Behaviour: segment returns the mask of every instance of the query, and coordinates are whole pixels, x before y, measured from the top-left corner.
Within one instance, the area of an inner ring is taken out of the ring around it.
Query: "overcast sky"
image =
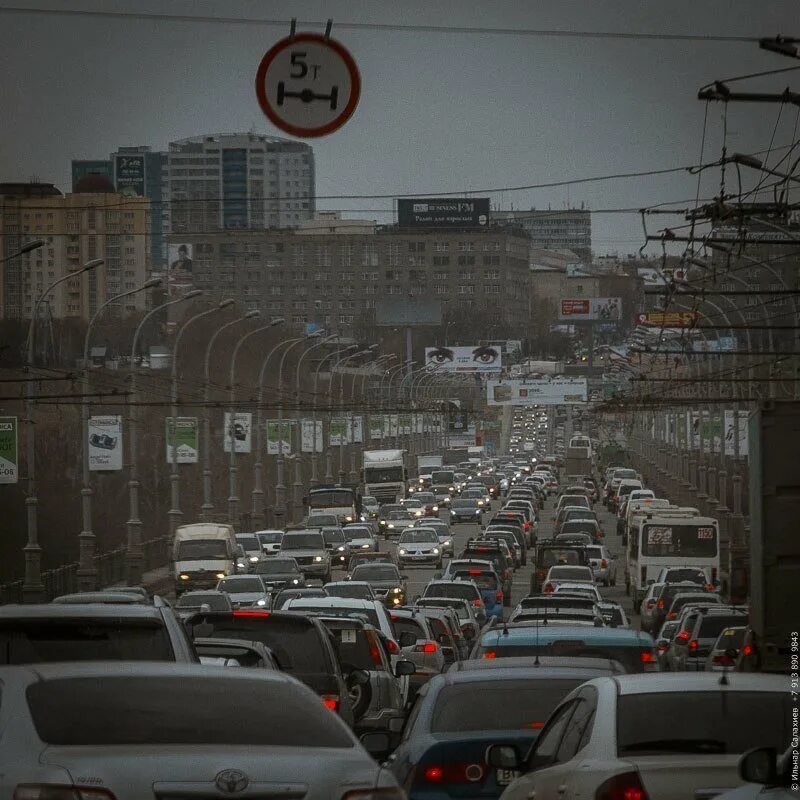
[[[362,100],[351,121],[338,133],[315,141],[318,195],[476,190],[692,164],[699,159],[704,107],[696,98],[698,87],[713,80],[799,64],[758,49],[757,44],[514,36],[491,34],[337,30],[337,21],[601,31],[762,36],[797,34],[797,0],[503,0],[483,1],[332,0],[300,3],[262,0],[0,0],[0,7],[91,9],[238,16],[318,21],[318,31],[331,16],[334,36],[353,52],[363,77]],[[250,130],[279,134],[260,112],[253,89],[255,72],[265,51],[288,32],[288,27],[36,15],[4,13],[0,15],[0,51],[5,68],[0,83],[0,180],[49,180],[68,192],[71,158],[104,158],[118,146],[148,144],[160,150],[171,140],[207,133]],[[557,208],[584,203],[594,209],[634,207],[695,197],[696,179],[688,175],[669,175],[491,195],[494,204],[504,208]],[[728,150],[748,152],[766,149],[775,129],[775,146],[791,142],[798,109],[766,105],[731,105],[728,114]],[[638,215],[598,214],[593,218],[593,244],[597,254],[635,252],[644,240]],[[706,157],[717,158],[723,139],[723,105],[711,104],[708,117]],[[376,210],[392,208],[386,200],[330,200],[318,206],[369,210],[357,216],[387,219]],[[737,85],[742,89],[800,89],[797,71]],[[702,194],[718,191],[719,172],[708,173]]]

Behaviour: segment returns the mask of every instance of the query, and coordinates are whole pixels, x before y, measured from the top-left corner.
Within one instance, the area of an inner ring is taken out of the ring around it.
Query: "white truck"
[[[218,523],[194,523],[176,527],[173,548],[174,575],[176,596],[187,590],[215,588],[220,579],[236,573],[236,561],[238,549],[234,528],[230,524]]]
[[[408,475],[406,460],[406,451],[401,449],[363,451],[363,478],[365,495],[375,497],[379,503],[391,503],[405,497]]]

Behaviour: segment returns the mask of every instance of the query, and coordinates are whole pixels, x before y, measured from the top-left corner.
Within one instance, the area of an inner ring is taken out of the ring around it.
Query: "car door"
[[[578,702],[567,724],[556,755],[556,763],[553,774],[560,777],[560,782],[556,784],[554,797],[558,800],[577,800],[592,796],[592,792],[585,791],[583,785],[588,768],[583,752],[590,738],[597,702],[597,691],[592,687],[586,687],[578,691]]]

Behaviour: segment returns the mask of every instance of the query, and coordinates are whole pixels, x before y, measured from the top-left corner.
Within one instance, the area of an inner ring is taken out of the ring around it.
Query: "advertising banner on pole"
[[[554,379],[526,380],[505,380],[499,381],[491,380],[487,382],[487,404],[491,406],[506,406],[561,405],[587,402],[587,378],[555,378]]]
[[[250,453],[252,448],[252,414],[248,412],[234,412],[232,420],[230,412],[225,412],[224,417],[224,452],[229,453],[231,448],[231,440],[233,439],[235,453]]]
[[[166,425],[166,464],[173,464],[176,460],[178,464],[198,463],[199,451],[199,434],[198,417],[167,417],[165,421]]]
[[[267,440],[267,453],[271,455],[276,455],[280,453],[287,455],[292,452],[292,437],[293,429],[296,424],[296,420],[286,419],[282,420],[268,420],[266,424]]]
[[[410,414],[403,414],[399,415],[399,419],[398,423],[399,427],[399,433],[402,435],[408,435],[412,433],[412,418]]]
[[[372,415],[369,420],[369,431],[370,439],[379,439],[383,438],[383,433],[384,419],[383,415]]]
[[[90,416],[88,427],[88,438],[89,470],[94,471],[118,471],[122,469],[123,452],[122,431],[122,416]]]
[[[399,435],[399,415],[390,415],[389,420],[388,436],[395,437]]]
[[[437,373],[499,373],[502,369],[502,353],[501,348],[488,345],[479,346],[438,347],[425,347],[425,363],[431,370],[435,368]]]
[[[362,443],[364,435],[363,424],[363,416],[356,416],[351,418],[351,434],[352,432],[351,441],[354,443]]]
[[[18,417],[0,417],[0,484],[13,484],[18,482],[19,472],[18,437]]]
[[[725,421],[724,426],[725,430],[724,449],[725,455],[732,456],[736,456],[736,448],[734,424],[734,420],[738,419],[739,457],[749,456],[748,426],[748,414],[744,411],[737,412],[732,410],[726,410],[724,414]]]
[[[711,412],[704,412],[702,423],[702,430],[701,434],[703,442],[703,447],[705,452],[718,453],[721,451],[723,432],[722,420],[712,415]]]
[[[700,450],[701,444],[700,416],[698,411],[688,411],[686,414],[687,436],[690,449],[695,450]]]
[[[332,418],[330,422],[329,431],[329,446],[335,446],[342,445],[347,443],[347,419],[343,418]]]
[[[323,451],[323,426],[321,421],[315,421],[311,419],[303,419],[301,422],[301,451],[307,453]]]

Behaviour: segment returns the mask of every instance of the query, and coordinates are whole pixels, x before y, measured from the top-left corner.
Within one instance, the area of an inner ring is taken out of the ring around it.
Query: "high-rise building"
[[[90,260],[103,258],[103,266],[61,284],[48,296],[45,310],[53,318],[77,317],[88,321],[102,303],[114,295],[139,286],[146,280],[149,270],[149,235],[150,201],[143,197],[130,198],[116,192],[108,178],[93,172],[77,183],[75,192],[64,195],[51,184],[0,184],[0,258],[11,256],[25,243],[38,238],[44,239],[45,245],[28,253],[10,258],[2,266],[0,285],[0,319],[30,319],[35,301],[45,288],[62,276],[79,269]],[[145,308],[146,294],[142,293],[126,298],[124,305],[109,307],[109,315],[131,313]]]
[[[574,252],[583,262],[590,262],[592,257],[591,250],[591,211],[583,208],[557,210],[499,210],[490,212],[492,221],[521,226],[530,235],[532,248],[555,249],[555,250],[568,249]]]
[[[109,179],[113,181],[113,166],[110,159],[104,160],[72,160],[71,165],[71,184],[72,190],[74,193],[77,183],[89,175],[98,175]]]
[[[251,133],[224,133],[216,135],[198,136],[170,143],[166,167],[169,196],[167,226],[173,234],[222,229],[257,229],[295,227],[314,216],[315,170],[313,150],[309,145],[281,138]]]

